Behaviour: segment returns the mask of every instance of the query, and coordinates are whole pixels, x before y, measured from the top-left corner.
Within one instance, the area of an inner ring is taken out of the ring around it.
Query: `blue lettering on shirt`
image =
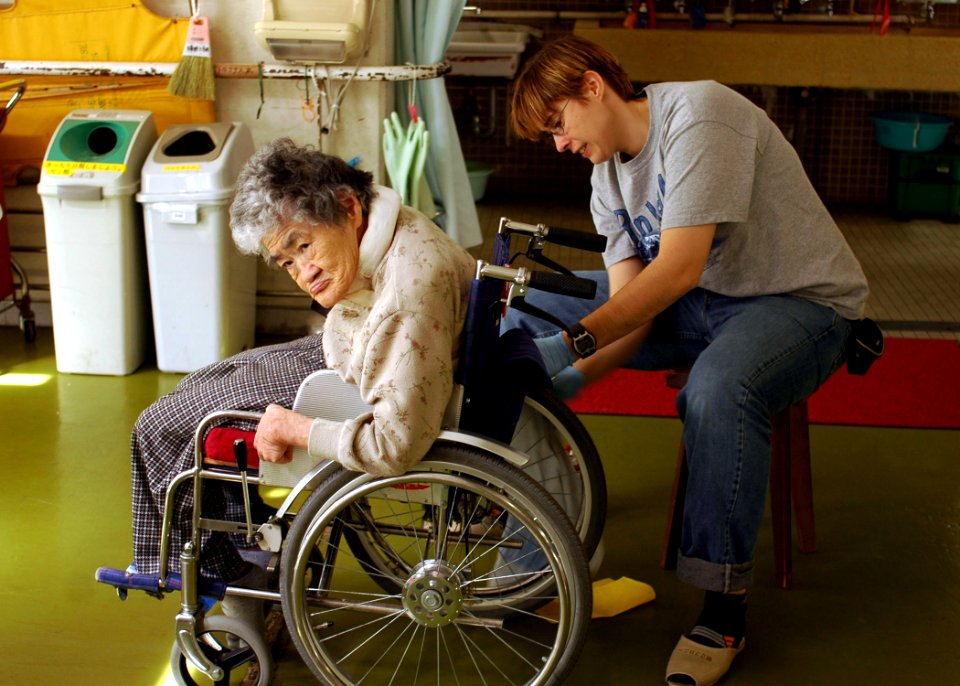
[[[638,255],[645,263],[649,263],[658,255],[660,244],[660,227],[664,209],[665,181],[662,174],[658,174],[658,192],[655,200],[648,200],[644,206],[644,210],[636,217],[631,219],[630,215],[625,209],[615,210],[615,214],[622,230],[627,233],[634,245]]]

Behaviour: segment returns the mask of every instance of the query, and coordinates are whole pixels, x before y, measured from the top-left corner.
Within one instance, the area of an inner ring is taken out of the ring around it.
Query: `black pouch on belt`
[[[847,357],[846,364],[848,372],[855,375],[865,375],[870,367],[883,353],[884,343],[883,335],[878,325],[871,319],[865,318],[851,321],[852,327],[847,343]]]

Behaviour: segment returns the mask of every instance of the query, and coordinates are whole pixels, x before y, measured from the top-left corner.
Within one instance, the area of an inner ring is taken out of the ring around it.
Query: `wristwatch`
[[[569,333],[573,349],[580,358],[587,358],[597,351],[596,339],[593,334],[588,331],[578,322],[571,327]]]

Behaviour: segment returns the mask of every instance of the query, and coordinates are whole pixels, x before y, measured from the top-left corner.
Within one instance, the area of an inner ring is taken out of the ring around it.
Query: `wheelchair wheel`
[[[343,470],[332,475],[313,492],[298,512],[288,534],[281,563],[281,595],[287,627],[302,657],[321,681],[331,684],[386,683],[560,684],[575,663],[585,641],[592,601],[589,571],[576,531],[555,501],[528,476],[499,459],[471,448],[436,445],[414,471],[401,476],[380,478]],[[529,538],[546,562],[531,571],[517,573],[500,565],[499,550],[523,548]],[[382,556],[397,562],[392,573],[359,559],[344,542],[346,531],[360,532],[363,540],[376,541]],[[550,613],[538,614],[525,609],[528,603],[551,603]],[[384,592],[383,575],[398,592]]]
[[[574,524],[588,559],[592,556],[601,539],[606,513],[606,491],[605,478],[599,454],[586,429],[572,411],[552,393],[541,391],[527,397],[510,446],[526,454],[531,460],[521,469],[554,498]],[[381,546],[372,528],[345,529],[344,535],[357,559],[369,570],[378,570],[373,575],[383,589],[391,593],[399,592],[399,582],[409,573],[409,564],[395,555],[392,546]],[[502,564],[513,563],[518,571],[526,571],[545,562],[543,557],[528,552],[535,544],[528,539],[527,551],[518,554],[516,547],[499,551]],[[499,596],[503,591],[500,587],[492,591]],[[524,537],[525,533],[521,531],[516,535]],[[512,527],[509,519],[505,526]]]
[[[510,446],[528,455],[530,462],[521,469],[541,485],[562,507],[577,529],[588,559],[593,555],[600,541],[604,527],[607,505],[605,476],[598,451],[588,432],[573,411],[550,391],[538,390],[527,397]]]
[[[176,683],[182,686],[195,686],[209,684],[241,684],[245,686],[269,686],[273,676],[273,664],[270,650],[262,636],[241,620],[223,615],[210,615],[202,618],[197,630],[198,642],[206,657],[224,670],[224,679],[215,682],[191,665],[182,652],[177,641],[174,642],[171,654],[171,669]]]

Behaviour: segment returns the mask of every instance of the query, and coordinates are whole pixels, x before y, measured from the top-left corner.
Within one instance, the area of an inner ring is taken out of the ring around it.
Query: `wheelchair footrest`
[[[181,574],[173,573],[167,575],[165,583],[161,589],[159,575],[132,573],[114,568],[101,567],[96,570],[95,579],[99,582],[114,586],[123,598],[127,590],[141,590],[153,596],[160,597],[165,593],[182,590]],[[226,586],[224,582],[207,579],[201,577],[198,581],[198,591],[200,595],[222,599],[225,593]]]

